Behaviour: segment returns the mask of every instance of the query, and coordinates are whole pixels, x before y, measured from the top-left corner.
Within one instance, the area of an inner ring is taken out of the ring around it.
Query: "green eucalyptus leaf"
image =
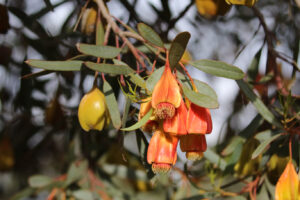
[[[121,120],[120,113],[118,107],[118,103],[115,96],[112,88],[108,82],[106,81],[104,81],[103,86],[103,90],[105,97],[107,105],[109,112],[113,125],[116,129],[120,129],[122,122],[121,124]]]
[[[94,200],[93,193],[89,190],[81,189],[83,190],[79,190],[75,191],[72,193],[75,198],[79,200]]]
[[[87,161],[81,161],[77,163],[72,163],[67,172],[67,177],[65,183],[65,187],[66,187],[82,178],[86,176],[88,165]]]
[[[128,74],[127,76],[129,77],[130,81],[131,81],[137,85],[142,88],[146,88],[146,84],[145,80],[132,70],[132,73]],[[128,69],[130,68],[131,69],[126,63],[116,59],[113,59],[114,64],[119,65],[125,65],[127,70]]]
[[[188,42],[191,36],[189,32],[182,32],[178,34],[172,42],[171,45],[169,52],[169,61],[171,69],[175,69],[174,68],[178,63],[182,57],[184,53]]]
[[[202,71],[216,76],[227,78],[236,80],[241,79],[244,77],[244,72],[237,67],[228,64],[224,62],[202,59],[204,60],[190,61],[189,64]]]
[[[253,104],[264,119],[270,123],[280,128],[283,126],[280,124],[272,113],[262,101],[253,91],[250,87],[245,81],[241,80],[238,80],[236,81],[241,90],[242,90],[247,97]]]
[[[111,59],[116,57],[120,53],[122,49],[121,48],[117,48],[112,46],[100,45],[95,45],[89,44],[79,43],[75,46],[77,46],[78,51],[84,54],[93,56],[103,58]]]
[[[102,22],[100,22],[102,21],[97,19],[96,26],[96,45],[103,45],[104,43],[104,39],[105,33]]]
[[[47,70],[60,71],[80,71],[83,61],[74,60],[64,61],[51,61],[39,60],[31,59],[24,62],[27,62],[25,63],[33,67]]]
[[[219,106],[217,99],[210,96],[197,92],[194,91],[183,85],[182,84],[182,89],[185,96],[193,103],[199,106],[212,109],[220,107]]]
[[[129,67],[130,66],[124,65],[109,64],[103,63],[95,63],[91,62],[87,61],[89,62],[84,62],[85,66],[86,66],[91,69],[100,72],[107,73],[117,75],[124,74],[122,75],[127,75],[131,73],[134,73],[134,70]]]
[[[157,82],[158,82],[162,75],[164,71],[165,67],[162,67],[158,69],[153,72],[147,80],[146,83],[146,88],[151,92],[152,92]]]
[[[159,35],[149,26],[143,23],[139,23],[137,26],[139,32],[142,37],[147,41],[159,47],[164,48],[164,44]]]
[[[35,188],[40,188],[50,185],[53,181],[53,179],[47,176],[41,175],[33,175],[35,176],[31,176],[28,181],[30,186],[30,187]]]
[[[222,158],[216,153],[209,148],[207,148],[207,149],[204,153],[204,157],[212,163],[219,167],[221,170],[225,170],[225,169],[227,165],[226,161]]]
[[[281,134],[277,134],[273,136],[274,137],[269,138],[261,143],[255,150],[252,154],[252,159],[254,159],[264,152],[268,145],[275,140],[281,136]]]
[[[146,124],[149,119],[151,116],[153,112],[153,111],[152,107],[145,116],[135,124],[129,127],[121,129],[121,130],[126,131],[132,131],[137,129],[141,127],[145,124]]]

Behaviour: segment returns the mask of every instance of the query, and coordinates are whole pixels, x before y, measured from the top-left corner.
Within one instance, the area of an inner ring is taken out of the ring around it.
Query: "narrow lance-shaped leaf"
[[[97,16],[96,29],[96,45],[103,45],[104,41],[104,33],[105,35],[103,25],[100,19]]]
[[[147,25],[143,23],[139,23],[137,26],[139,32],[144,39],[149,42],[159,47],[164,48],[164,44],[160,37],[152,28]]]
[[[272,142],[281,136],[281,134],[277,134],[261,143],[255,150],[252,155],[252,159],[254,159],[262,153],[263,153],[263,152],[271,142]]]
[[[226,64],[228,63],[218,61],[210,60],[202,59],[204,60],[190,61],[189,64],[202,71],[206,73],[221,77],[232,79],[236,80],[241,79],[244,77],[244,72],[240,69],[239,68],[232,65]]]
[[[134,72],[134,70],[133,70],[127,66],[123,65],[108,64],[104,63],[97,63],[89,62],[89,61],[84,63],[85,65],[86,66],[91,69],[100,72],[107,73],[117,75],[124,74],[122,75],[127,75]]]
[[[153,112],[153,111],[152,107],[145,116],[135,124],[129,127],[121,129],[121,130],[126,131],[132,131],[137,129],[141,127],[145,124],[146,124],[149,119],[151,116]]]
[[[128,75],[128,76],[132,82],[136,84],[137,85],[142,88],[146,88],[146,83],[143,78],[138,75],[140,74],[135,73],[134,70],[130,70],[133,72],[129,74]],[[119,65],[124,65],[126,69],[132,69],[125,63],[119,60],[115,59],[113,59],[114,64]]]
[[[265,120],[272,124],[277,126],[277,127],[281,128],[282,126],[277,120],[275,117],[267,107],[258,96],[254,93],[250,87],[245,81],[241,80],[238,80],[236,81],[241,90],[242,90],[247,97],[253,104],[256,108],[257,110],[262,116]]]
[[[214,99],[217,100],[217,95],[215,91],[207,84],[204,82],[200,81],[196,79],[193,79],[193,80],[198,91],[202,94],[209,96]],[[182,82],[191,89],[192,89],[192,86],[189,79],[181,73],[182,72],[177,71],[177,76],[181,81]]]
[[[80,71],[83,61],[72,60],[64,61],[54,61],[36,60],[33,59],[25,61],[26,63],[27,64],[33,67],[47,70],[60,71]]]
[[[112,88],[108,82],[106,81],[104,81],[103,86],[103,90],[105,97],[107,105],[109,112],[113,125],[116,129],[120,129],[121,125],[121,120],[120,113],[118,108],[118,104]]]
[[[184,94],[190,101],[199,106],[212,109],[220,107],[219,106],[218,101],[215,99],[211,97],[204,94],[202,94],[198,92],[193,91],[185,86],[183,85],[182,84],[182,89]]]
[[[96,45],[87,44],[81,43],[76,44],[78,51],[84,54],[93,56],[98,57],[104,58],[111,59],[115,57],[120,53],[122,49],[121,48],[117,48],[112,46]]]
[[[173,69],[178,63],[182,57],[186,48],[188,42],[191,36],[189,32],[182,32],[178,34],[172,42],[171,45],[169,52],[169,61],[171,69]]]
[[[147,80],[146,82],[146,86],[149,91],[152,92],[156,84],[159,80],[161,77],[165,67],[162,67],[158,69],[153,72]]]

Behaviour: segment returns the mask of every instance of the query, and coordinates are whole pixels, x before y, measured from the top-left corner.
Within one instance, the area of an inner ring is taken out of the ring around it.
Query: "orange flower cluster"
[[[161,78],[155,86],[151,97],[147,98],[141,105],[139,116],[139,119],[146,115],[151,108],[153,108],[154,112],[146,124],[142,127],[144,131],[154,133],[150,141],[147,154],[147,160],[149,164],[152,164],[152,169],[154,173],[167,172],[175,164],[177,157],[176,149],[179,141],[181,150],[186,153],[186,158],[193,160],[201,159],[207,147],[205,136],[205,134],[212,132],[212,124],[210,112],[207,108],[201,107],[192,103],[188,99],[184,101],[181,93],[181,89],[169,65],[168,58]]]

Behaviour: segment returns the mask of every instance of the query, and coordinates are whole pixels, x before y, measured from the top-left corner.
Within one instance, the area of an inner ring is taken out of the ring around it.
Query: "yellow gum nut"
[[[259,144],[259,141],[254,138],[250,138],[244,145],[239,160],[234,167],[234,169],[238,175],[239,176],[243,177],[249,175],[256,172],[258,170],[260,161],[261,161],[261,155],[254,159],[251,159],[253,153]]]
[[[104,95],[99,89],[95,87],[82,98],[78,109],[78,116],[81,127],[86,131],[93,130],[97,130],[101,131],[108,122],[109,120],[109,116],[107,111],[105,99]]]
[[[250,7],[251,7],[258,1],[256,0],[225,0],[228,4],[239,5],[244,5]]]
[[[228,12],[231,7],[228,3],[225,2],[225,0],[196,0],[196,6],[199,13],[203,16],[209,18],[219,15],[224,15]]]

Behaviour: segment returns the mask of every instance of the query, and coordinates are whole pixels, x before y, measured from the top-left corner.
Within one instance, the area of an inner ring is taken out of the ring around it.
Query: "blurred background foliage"
[[[198,77],[214,87],[217,92],[220,103],[220,109],[212,112],[215,130],[208,149],[201,161],[193,162],[188,161],[179,152],[179,161],[169,174],[154,176],[145,160],[146,145],[150,137],[139,130],[127,133],[117,131],[111,126],[100,133],[93,131],[86,133],[81,129],[77,117],[77,110],[80,98],[92,87],[94,72],[85,68],[78,72],[61,72],[41,71],[30,67],[23,62],[28,59],[65,60],[77,55],[76,42],[94,43],[93,26],[81,25],[74,31],[75,24],[86,1],[80,0],[39,0],[25,1],[12,0],[0,2],[0,158],[0,199],[144,199],[274,199],[274,187],[287,162],[289,135],[293,140],[293,161],[299,167],[300,147],[299,143],[300,111],[299,97],[300,93],[299,61],[300,15],[298,0],[269,0],[259,1],[252,7],[225,4],[222,0],[216,1],[211,5],[204,7],[197,1],[112,0],[107,2],[109,11],[135,30],[138,22],[144,22],[154,29],[161,37],[165,43],[169,43],[178,32],[191,31],[192,38],[188,46],[189,57],[221,60],[238,66],[247,74],[244,80],[224,82],[213,76],[194,73],[194,69],[189,69],[194,77]],[[134,113],[139,109],[135,104],[130,105],[122,93],[117,77],[106,76],[107,81],[112,85],[115,95],[118,99],[120,111],[129,110],[129,114],[124,123],[131,126],[136,120]],[[136,66],[136,60],[130,52],[124,52],[121,59],[130,66]],[[108,45],[116,45],[115,39],[112,35],[108,41]],[[93,3],[89,3],[88,8],[96,7]]]

